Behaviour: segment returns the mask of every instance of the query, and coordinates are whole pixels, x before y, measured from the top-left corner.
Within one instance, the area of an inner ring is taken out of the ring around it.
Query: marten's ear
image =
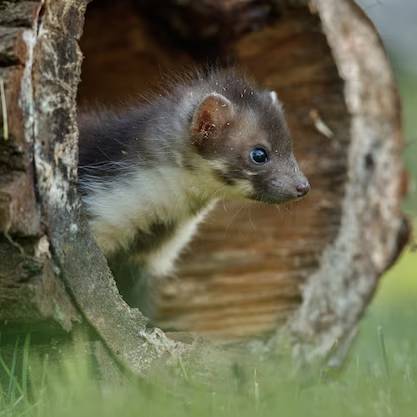
[[[282,110],[282,105],[278,98],[277,93],[273,90],[269,92],[269,96],[272,103],[272,104],[280,110]]]
[[[192,132],[192,136],[195,141],[201,141],[201,140],[213,137],[218,137],[230,124],[232,120],[234,112],[233,105],[227,98],[220,94],[215,93],[211,93],[204,98],[195,111],[193,116],[191,128]]]

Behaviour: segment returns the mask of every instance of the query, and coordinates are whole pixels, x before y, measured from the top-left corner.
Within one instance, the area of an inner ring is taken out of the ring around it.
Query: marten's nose
[[[306,180],[301,181],[296,187],[296,190],[299,198],[305,195],[309,192],[310,188],[310,185],[308,181]]]

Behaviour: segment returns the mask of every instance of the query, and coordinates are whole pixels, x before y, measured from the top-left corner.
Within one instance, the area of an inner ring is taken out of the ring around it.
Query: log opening
[[[286,323],[298,352],[307,357],[327,355],[336,343],[349,342],[384,270],[395,260],[406,241],[406,227],[400,208],[404,180],[400,154],[402,143],[398,98],[389,65],[374,28],[352,0],[279,1],[267,0],[181,2],[177,0],[162,2],[125,0],[118,2],[94,2],[89,6],[81,46],[85,56],[78,102],[122,102],[134,91],[145,92],[164,72],[218,56],[221,63],[231,58],[264,86],[278,91],[285,105],[297,155],[314,188],[309,198],[285,211],[262,205],[219,205],[181,261],[179,278],[160,288],[156,323],[166,329],[193,331],[219,339],[239,339],[274,333],[280,324]],[[75,100],[82,56],[78,47],[86,4],[85,0],[0,1],[0,76],[5,90],[1,101],[7,103],[7,130],[4,115],[0,120],[0,330],[43,324],[70,332],[78,321],[85,321],[94,329],[117,360],[142,376],[155,365],[188,353],[206,359],[204,346],[175,342],[156,329],[149,329],[146,319],[136,310],[130,309],[119,296],[105,261],[88,232],[75,191],[77,134]],[[162,26],[165,37],[154,36]]]
[[[284,104],[295,146],[296,155],[312,185],[312,192],[305,201],[282,208],[252,203],[223,203],[211,214],[180,261],[177,279],[162,283],[158,289],[158,302],[155,323],[162,328],[183,331],[193,331],[219,339],[233,339],[270,333],[286,321],[302,302],[302,288],[308,278],[318,269],[322,252],[336,238],[342,216],[341,207],[347,176],[347,153],[350,143],[350,116],[345,103],[344,87],[318,17],[307,8],[269,2],[258,5],[247,1],[246,8],[254,13],[238,14],[239,2],[213,3],[211,13],[221,16],[208,34],[207,11],[202,7],[181,8],[175,1],[161,9],[144,1],[141,10],[133,0],[125,2],[92,4],[87,12],[81,47],[85,55],[79,97],[81,105],[97,101],[112,105],[132,96],[132,91],[145,95],[159,81],[164,72],[179,71],[185,65],[201,65],[215,57],[214,62],[234,62],[263,86],[277,91]],[[234,6],[236,10],[233,16],[241,16],[238,29],[222,23],[228,19]],[[101,34],[103,22],[112,22],[112,30]],[[166,27],[164,38],[155,34]],[[200,23],[200,33],[192,28]]]

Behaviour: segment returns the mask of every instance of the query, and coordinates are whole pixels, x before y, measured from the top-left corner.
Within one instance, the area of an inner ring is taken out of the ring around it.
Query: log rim
[[[133,373],[143,376],[149,372],[155,362],[161,360],[167,363],[176,363],[181,356],[196,355],[204,359],[208,351],[201,347],[206,343],[193,342],[188,344],[170,340],[160,329],[148,329],[146,320],[138,310],[129,308],[119,295],[105,260],[96,245],[80,212],[80,201],[74,189],[76,174],[76,148],[77,132],[75,124],[75,97],[71,96],[59,103],[59,108],[67,112],[72,125],[63,142],[44,143],[38,133],[47,123],[52,108],[46,108],[42,100],[46,94],[41,84],[34,83],[34,78],[38,81],[49,75],[37,57],[53,50],[54,41],[63,33],[72,41],[75,55],[71,56],[76,82],[79,78],[81,55],[77,44],[82,28],[82,20],[88,0],[47,0],[42,2],[42,12],[36,18],[34,26],[28,30],[27,45],[30,57],[25,66],[29,74],[26,78],[26,87],[33,91],[32,101],[27,103],[29,122],[25,127],[28,140],[33,140],[36,177],[41,192],[39,196],[44,217],[48,220],[51,253],[57,267],[64,271],[63,278],[76,304],[87,322],[99,335],[114,357]],[[304,300],[289,329],[296,341],[296,354],[310,358],[326,355],[341,337],[340,331],[331,331],[330,338],[322,333],[318,348],[310,349],[311,328],[316,328],[318,321],[310,320],[310,328],[299,327],[300,322],[311,315],[310,305],[318,294],[311,289],[314,281],[312,277],[304,290]],[[313,4],[327,29],[326,34],[336,30],[332,21],[335,13],[348,10],[362,30],[371,35],[373,43],[380,55],[379,59],[387,69],[389,66],[378,38],[369,22],[354,6],[353,0],[342,0],[336,4],[328,0],[315,0]],[[399,113],[394,105],[392,112],[392,122],[396,129],[397,140],[390,156],[398,173],[398,182],[388,191],[398,199],[402,167],[399,159],[400,137]],[[398,221],[392,226],[387,227],[393,237],[381,243],[382,250],[393,254],[397,252],[396,239],[401,227],[399,207],[386,207],[389,214],[393,213]],[[379,263],[377,257],[368,265],[372,273],[372,280],[363,293],[365,297],[370,297],[375,289],[377,278],[387,267],[385,262]],[[348,107],[353,113],[363,109],[356,107],[358,94],[345,78],[347,85]],[[94,271],[88,259],[81,265],[70,265],[71,258],[78,258],[83,249],[94,256]],[[386,84],[389,88],[392,103],[397,103],[392,75],[388,75]],[[67,95],[66,85],[55,78],[58,98]],[[339,70],[346,71],[342,57],[335,54],[336,64]],[[362,308],[358,308],[353,317],[358,318],[362,313],[366,303],[362,303]],[[352,123],[352,135],[358,128],[359,119]],[[63,11],[61,18],[52,13],[53,9]],[[327,283],[323,276],[325,271],[318,271],[316,275]],[[87,270],[91,273],[86,281],[81,278]],[[347,189],[345,200],[347,205],[349,193],[355,191]],[[377,119],[378,108],[375,113],[366,116]],[[68,240],[62,245],[62,235],[68,236]],[[51,151],[56,156],[55,162],[50,160]],[[349,322],[350,329],[354,329],[354,322]],[[332,257],[326,252],[323,256]],[[76,27],[70,27],[76,21]],[[378,248],[373,248],[376,255]]]
[[[288,322],[288,330],[293,339],[295,356],[308,361],[325,357],[332,366],[340,366],[358,330],[358,324],[375,292],[380,277],[395,262],[408,240],[409,230],[408,220],[402,213],[400,203],[406,192],[404,185],[405,172],[401,156],[404,142],[403,138],[399,97],[390,63],[376,28],[360,7],[352,0],[334,2],[330,0],[314,0],[311,4],[312,10],[319,13],[327,40],[331,48],[340,76],[344,80],[346,104],[351,117],[351,141],[348,158],[348,171],[350,176],[342,203],[342,221],[336,239],[323,252],[320,267],[308,280],[303,289],[303,301],[299,309]],[[343,287],[347,297],[351,297],[348,310],[334,300],[333,290]],[[369,161],[368,152],[373,147],[379,147],[380,159]],[[378,238],[369,239],[369,228],[377,224]],[[384,176],[394,177],[389,188],[384,187]],[[364,171],[369,164],[376,174],[369,173],[367,181],[362,180],[368,175]],[[367,91],[365,95],[363,83],[372,76],[374,82],[366,84]],[[388,114],[388,135],[382,130]],[[350,198],[360,192],[364,199]],[[349,284],[351,277],[355,277],[353,289]],[[381,69],[375,79],[375,66]],[[384,91],[384,100],[380,96],[380,91]],[[336,319],[328,320],[333,314]],[[343,269],[338,264],[345,264]],[[377,135],[371,129],[376,129]]]

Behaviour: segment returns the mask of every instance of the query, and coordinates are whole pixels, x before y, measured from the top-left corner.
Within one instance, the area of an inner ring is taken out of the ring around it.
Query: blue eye
[[[267,162],[268,161],[268,157],[267,153],[265,149],[261,147],[254,147],[250,152],[250,157],[252,161],[256,164],[263,164]]]

